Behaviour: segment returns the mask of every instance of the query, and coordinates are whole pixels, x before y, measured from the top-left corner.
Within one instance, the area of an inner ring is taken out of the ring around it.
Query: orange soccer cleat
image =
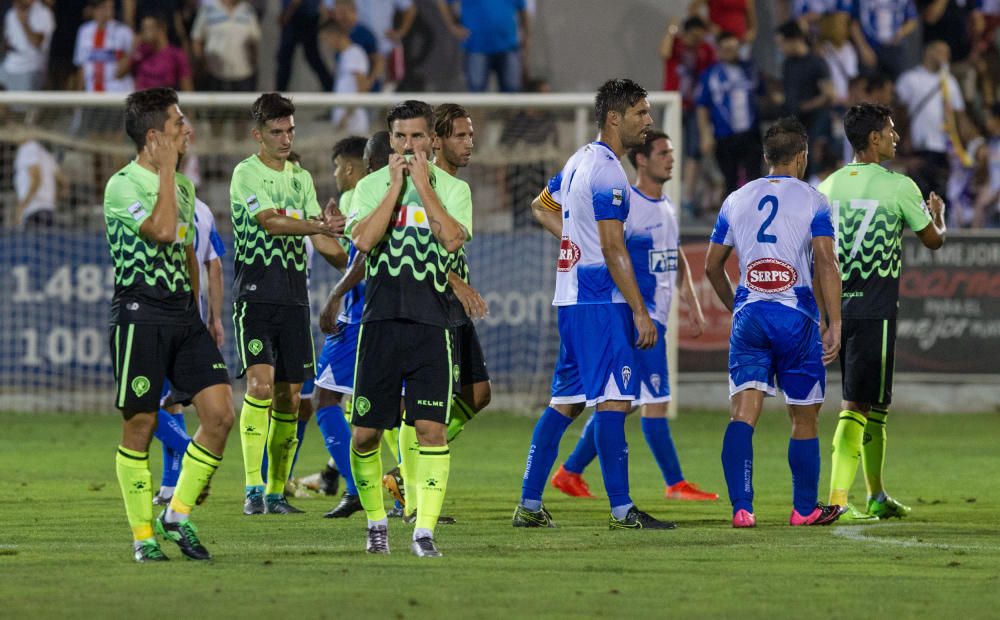
[[[553,487],[572,497],[595,498],[590,492],[587,484],[580,474],[574,473],[567,470],[561,465],[559,469],[553,477],[551,483]]]
[[[704,491],[699,488],[693,483],[683,480],[666,488],[665,497],[669,499],[693,501],[710,501],[719,499],[719,494]]]

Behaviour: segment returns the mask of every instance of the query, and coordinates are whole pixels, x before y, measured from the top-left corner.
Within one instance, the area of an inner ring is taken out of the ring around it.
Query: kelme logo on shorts
[[[131,388],[135,395],[140,398],[150,390],[150,381],[145,376],[136,376],[131,383]]]
[[[252,339],[247,346],[252,355],[256,356],[262,351],[263,347],[262,342],[258,339]]]
[[[363,416],[367,414],[371,409],[371,403],[366,397],[360,396],[355,399],[354,406],[354,410],[357,412],[359,416]]]

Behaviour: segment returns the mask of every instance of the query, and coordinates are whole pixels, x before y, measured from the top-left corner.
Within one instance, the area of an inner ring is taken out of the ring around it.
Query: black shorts
[[[843,395],[844,400],[870,404],[887,404],[891,403],[894,363],[894,354],[896,335],[896,319],[852,319],[844,318],[842,322],[842,338],[840,354]]]
[[[355,375],[352,424],[364,428],[387,429],[398,427],[401,421],[400,408],[400,395],[405,382],[404,399],[407,423],[412,425],[416,420],[429,420],[445,424],[449,423],[452,394],[461,372],[455,360],[452,329],[401,320],[382,320],[362,324],[359,334]]]
[[[477,332],[473,323],[470,321],[453,328],[457,361],[460,367],[460,373],[459,384],[455,386],[457,392],[461,386],[469,386],[477,383],[488,382],[490,378],[486,367],[485,358]]]
[[[234,306],[234,319],[237,351],[240,362],[239,376],[243,377],[250,365],[265,364],[275,368],[274,381],[284,383],[302,383],[314,377],[315,367],[315,355],[310,323],[309,306],[271,304],[255,302],[235,301]]]
[[[165,378],[180,393],[195,395],[207,387],[230,382],[229,374],[219,349],[203,323],[199,321],[188,325],[131,324],[113,324],[110,328],[110,342],[116,382],[116,407],[127,414],[154,412],[158,411]]]

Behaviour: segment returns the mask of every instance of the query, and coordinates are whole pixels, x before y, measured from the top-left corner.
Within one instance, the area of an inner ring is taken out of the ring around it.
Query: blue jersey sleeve
[[[717,220],[710,237],[710,241],[715,244],[733,246],[731,231],[728,219],[728,198],[720,210]]]
[[[615,219],[625,221],[628,216],[630,187],[623,171],[619,165],[614,166],[604,166],[595,171],[595,176],[591,182],[592,199],[595,221]]]
[[[216,255],[220,258],[226,255],[226,251],[224,243],[213,222],[213,224],[210,233],[210,242]]]
[[[824,236],[835,237],[834,230],[832,223],[832,219],[830,206],[825,196],[820,195],[817,203],[817,207],[811,223],[811,233],[813,238]]]
[[[697,87],[696,98],[696,105],[709,108],[711,109],[713,105],[709,85],[708,85],[710,76],[714,69],[714,65],[705,71],[701,78]]]

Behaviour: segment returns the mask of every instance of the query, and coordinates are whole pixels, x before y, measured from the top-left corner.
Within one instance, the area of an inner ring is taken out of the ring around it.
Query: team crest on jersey
[[[661,376],[657,373],[653,373],[655,374],[650,375],[650,384],[654,392],[659,392],[661,383]]]
[[[569,239],[569,237],[563,236],[561,241],[559,257],[557,263],[557,270],[561,272],[569,272],[579,261],[581,257],[581,251],[578,245]]]
[[[623,366],[621,373],[624,386],[628,386],[632,373],[630,366]]]
[[[748,288],[754,291],[764,293],[779,293],[790,289],[798,281],[798,275],[794,267],[788,263],[774,258],[762,258],[752,262],[747,266],[746,279]]]
[[[623,203],[624,197],[624,189],[612,188],[612,206],[619,206]]]

